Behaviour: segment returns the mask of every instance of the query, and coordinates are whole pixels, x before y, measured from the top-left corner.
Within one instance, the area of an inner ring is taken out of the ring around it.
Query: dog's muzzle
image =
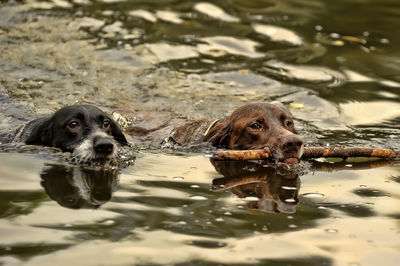
[[[82,142],[74,149],[72,156],[73,160],[79,163],[107,162],[112,162],[116,159],[118,146],[116,142],[113,137],[101,131],[98,131],[91,134]]]
[[[95,137],[93,140],[93,148],[96,154],[106,156],[111,155],[114,151],[115,145],[113,141],[109,138],[99,137]]]

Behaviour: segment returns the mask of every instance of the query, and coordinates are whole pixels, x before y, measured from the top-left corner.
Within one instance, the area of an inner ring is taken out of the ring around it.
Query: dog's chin
[[[70,161],[76,164],[86,165],[91,166],[117,166],[118,162],[117,158],[118,150],[118,146],[114,143],[113,147],[112,152],[108,153],[97,153],[93,147],[93,143],[92,139],[87,139],[77,146],[76,146],[71,155]]]
[[[278,163],[282,163],[290,165],[298,164],[302,155],[302,151],[288,154],[284,154],[280,151],[276,151],[276,150],[272,152],[273,159]]]
[[[116,151],[112,154],[108,155],[92,153],[88,153],[84,154],[77,152],[73,152],[71,155],[70,160],[72,163],[81,165],[92,166],[112,167],[118,165],[118,159],[117,161]]]
[[[288,164],[297,164],[299,163],[299,159],[294,157],[289,157],[291,158],[287,158],[282,161],[283,163]]]

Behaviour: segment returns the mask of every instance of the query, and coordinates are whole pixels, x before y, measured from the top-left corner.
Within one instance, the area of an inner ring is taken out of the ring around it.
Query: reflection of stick
[[[389,149],[382,149],[363,147],[338,147],[334,148],[326,147],[306,147],[303,154],[302,159],[328,157],[346,158],[351,157],[373,157],[394,159],[395,158],[399,158],[400,151],[396,151]],[[223,150],[215,152],[213,158],[215,160],[256,160],[272,158],[267,149],[262,150]]]
[[[213,180],[213,190],[216,190],[215,191],[228,189],[237,186],[251,183],[255,183],[260,182],[267,179],[267,174],[263,174],[254,176],[251,174],[242,176],[234,177],[228,177],[218,178]]]
[[[395,162],[392,161],[394,160],[389,160],[379,159],[381,160],[362,162],[356,162],[350,163],[345,161],[339,162],[332,164],[333,163],[324,162],[312,161],[311,163],[311,167],[310,169],[314,171],[328,171],[328,172],[344,170],[361,170],[377,168],[387,166],[392,166]]]

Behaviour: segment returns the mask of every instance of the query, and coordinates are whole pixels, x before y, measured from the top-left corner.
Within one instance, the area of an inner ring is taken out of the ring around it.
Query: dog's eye
[[[103,128],[109,128],[111,126],[111,122],[107,120],[103,121],[103,126],[102,124]]]
[[[255,122],[255,123],[250,124],[249,127],[253,129],[260,129],[261,127],[261,125],[260,124]]]
[[[79,123],[77,121],[73,121],[69,123],[68,124],[67,126],[72,129],[77,129],[75,128],[79,127]]]
[[[286,126],[288,127],[292,127],[293,126],[293,122],[289,120],[288,119],[285,123]]]

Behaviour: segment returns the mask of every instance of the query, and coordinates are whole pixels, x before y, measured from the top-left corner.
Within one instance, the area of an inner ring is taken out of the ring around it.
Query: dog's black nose
[[[303,141],[297,136],[296,135],[292,135],[285,138],[284,139],[282,145],[282,150],[285,151],[296,151],[300,149],[303,145]]]
[[[99,154],[108,155],[112,153],[114,148],[114,145],[111,140],[110,140],[106,138],[98,138],[94,140],[94,148],[95,152]]]

